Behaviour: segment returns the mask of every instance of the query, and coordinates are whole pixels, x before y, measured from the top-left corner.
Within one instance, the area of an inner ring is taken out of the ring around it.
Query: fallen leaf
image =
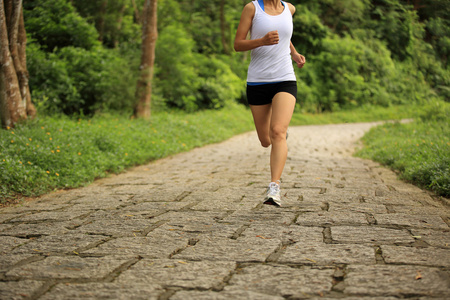
[[[72,252],[75,253],[77,255],[79,255],[79,253],[75,251]]]
[[[422,279],[422,275],[421,275],[420,271],[417,271],[417,276],[416,274],[415,280],[419,280]]]
[[[189,264],[186,262],[182,261],[178,261],[178,263],[183,264]]]
[[[255,236],[263,239],[270,239],[272,238],[267,238],[263,236],[259,235]]]
[[[314,263],[316,263],[318,262],[312,259],[306,258],[305,259]]]

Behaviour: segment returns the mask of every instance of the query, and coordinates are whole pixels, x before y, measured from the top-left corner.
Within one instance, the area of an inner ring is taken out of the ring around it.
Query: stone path
[[[85,188],[51,194],[23,206],[0,209],[0,299],[309,299],[389,299],[402,298],[425,299],[450,297],[450,209],[420,189],[397,180],[395,174],[373,162],[351,157],[356,142],[373,124],[349,124],[341,125],[292,127],[288,141],[290,152],[283,179],[284,208],[260,204],[269,179],[269,150],[259,146],[255,133],[243,134],[222,143],[198,149],[136,168],[124,174],[101,180]]]

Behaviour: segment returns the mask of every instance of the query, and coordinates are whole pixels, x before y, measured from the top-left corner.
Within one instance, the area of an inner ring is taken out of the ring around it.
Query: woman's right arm
[[[279,38],[277,31],[272,31],[266,34],[263,38],[251,40],[246,39],[252,25],[252,21],[255,13],[255,7],[252,3],[248,3],[244,8],[241,17],[237,30],[234,43],[234,47],[235,51],[246,51],[254,49],[261,46],[278,44]]]

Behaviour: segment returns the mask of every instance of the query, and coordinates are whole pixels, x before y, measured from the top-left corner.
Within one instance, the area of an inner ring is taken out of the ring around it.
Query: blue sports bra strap
[[[264,6],[264,1],[262,0],[258,0],[258,2],[263,11],[265,11]]]
[[[264,0],[258,0],[258,2],[263,11],[265,11],[264,6]],[[285,6],[282,0],[281,2],[283,5],[284,6]]]

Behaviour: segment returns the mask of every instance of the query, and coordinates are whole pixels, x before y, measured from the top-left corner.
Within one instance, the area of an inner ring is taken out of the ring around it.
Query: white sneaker
[[[264,200],[264,204],[274,205],[277,206],[281,206],[281,194],[280,187],[277,183],[273,182],[271,182],[266,192],[266,196]]]

